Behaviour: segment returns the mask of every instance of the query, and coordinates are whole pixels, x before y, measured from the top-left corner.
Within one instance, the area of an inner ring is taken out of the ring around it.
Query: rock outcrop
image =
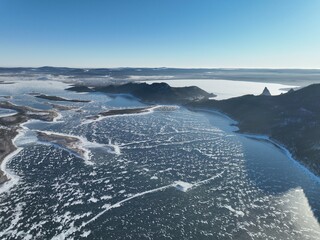
[[[266,86],[261,94],[263,96],[271,96],[271,94],[268,88]]]

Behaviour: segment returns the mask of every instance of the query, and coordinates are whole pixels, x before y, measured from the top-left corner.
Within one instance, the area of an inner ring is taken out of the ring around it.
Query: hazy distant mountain
[[[15,75],[31,76],[29,77],[47,75],[58,76],[62,75],[65,77],[72,79],[84,79],[90,81],[90,79],[97,78],[119,80],[143,80],[166,79],[221,79],[239,81],[268,82],[273,83],[281,83],[302,86],[306,86],[315,83],[320,83],[320,70],[300,69],[217,69],[219,68],[212,69],[208,68],[194,69],[164,68],[83,68],[77,68],[55,67],[46,66],[38,68],[0,68],[0,75]]]

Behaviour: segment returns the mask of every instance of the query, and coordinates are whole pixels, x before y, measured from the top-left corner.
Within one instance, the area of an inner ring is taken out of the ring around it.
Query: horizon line
[[[46,65],[42,66],[38,66],[34,67],[28,66],[10,66],[4,67],[6,66],[0,66],[0,70],[2,68],[28,68],[32,69],[32,68],[36,69],[43,68],[57,68],[78,69],[182,69],[189,70],[193,69],[195,70],[199,70],[203,69],[203,70],[207,69],[234,70],[320,70],[320,68],[307,68],[287,67],[283,68],[265,67],[163,67],[165,66],[159,67],[132,67],[128,66],[116,67],[77,67],[61,66]]]

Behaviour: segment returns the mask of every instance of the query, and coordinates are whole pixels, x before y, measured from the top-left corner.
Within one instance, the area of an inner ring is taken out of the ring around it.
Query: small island
[[[0,84],[6,85],[7,84],[14,84],[14,82],[4,81],[0,81]]]
[[[137,108],[121,109],[115,109],[103,112],[102,112],[98,115],[105,116],[122,115],[125,114],[134,114],[143,113],[148,111],[152,108],[150,107],[145,107],[143,108]]]
[[[36,98],[47,99],[45,100],[55,101],[59,101],[72,102],[76,102],[87,103],[92,101],[86,100],[71,99],[67,99],[62,97],[57,96],[53,96],[42,94],[38,95],[35,95]]]
[[[65,149],[82,158],[85,159],[87,158],[86,153],[87,155],[87,151],[84,150],[81,146],[82,141],[78,138],[77,137],[59,134],[49,132],[37,131],[37,136],[40,141],[46,142],[51,144],[55,144],[60,147]]]
[[[128,115],[138,114],[147,113],[153,111],[173,111],[177,109],[178,107],[179,106],[161,105],[155,105],[157,106],[152,106],[136,108],[116,109],[112,109],[107,111],[101,112],[99,114],[92,116],[87,117],[88,120],[97,120],[102,118],[111,116]]]
[[[120,109],[114,109],[102,112],[101,112],[97,115],[87,117],[88,120],[96,120],[103,117],[114,116],[120,115],[135,114],[144,113],[150,111],[151,108],[149,107],[146,107],[142,108],[138,108]]]
[[[49,105],[53,107],[53,108],[58,110],[61,111],[73,110],[76,109],[76,108],[72,106],[68,106],[55,104],[51,104]]]

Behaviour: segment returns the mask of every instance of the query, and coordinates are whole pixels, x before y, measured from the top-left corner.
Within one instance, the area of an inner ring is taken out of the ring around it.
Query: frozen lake
[[[146,81],[149,83],[160,82],[164,82],[168,84],[173,87],[196,86],[210,93],[214,93],[218,96],[214,99],[220,100],[229,98],[236,97],[248,94],[252,94],[257,95],[261,94],[264,88],[267,87],[272,95],[278,95],[282,93],[286,93],[289,89],[294,88],[299,86],[288,85],[273,83],[254,82],[244,81],[221,80],[213,79],[207,80],[209,79],[187,79],[185,80],[166,80]]]
[[[183,108],[167,111],[152,111],[142,114],[107,117],[97,121],[85,124],[85,119],[103,110],[127,107],[140,107],[146,105],[134,99],[119,95],[111,97],[98,93],[78,94],[65,91],[66,84],[57,85],[51,92],[48,83],[38,82],[36,91],[77,99],[91,99],[91,103],[63,103],[75,108],[59,112],[63,117],[54,123],[35,121],[25,124],[25,132],[15,143],[23,149],[9,161],[7,168],[19,178],[18,183],[0,195],[0,239],[204,239],[311,239],[320,240],[320,186],[319,179],[315,178],[287,156],[283,150],[264,140],[257,140],[232,132],[236,129],[230,125],[231,120],[218,114],[201,112],[193,112]],[[37,130],[82,137],[85,146],[90,152],[90,159],[85,160],[63,148],[39,142],[35,136]],[[17,88],[18,92],[13,89],[5,89],[5,93],[0,90],[0,94],[13,94],[13,102],[22,104],[24,97],[28,102],[28,106],[50,108],[47,100],[36,98],[28,94],[32,89]]]

